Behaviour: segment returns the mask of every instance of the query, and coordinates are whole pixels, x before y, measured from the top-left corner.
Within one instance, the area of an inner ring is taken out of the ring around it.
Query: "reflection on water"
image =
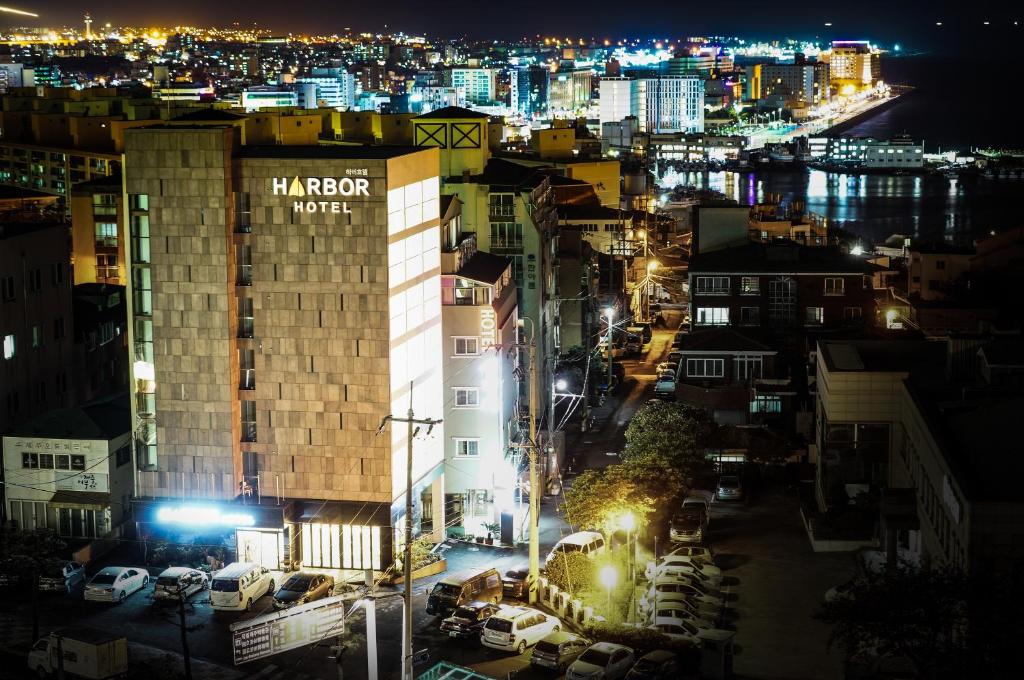
[[[1024,223],[1017,206],[1024,184],[1018,181],[994,181],[975,177],[949,178],[941,175],[909,176],[877,175],[857,175],[798,169],[789,171],[745,172],[722,171],[705,173],[668,171],[658,180],[661,187],[670,188],[679,184],[715,190],[742,204],[763,203],[768,195],[779,195],[783,203],[804,202],[808,211],[824,216],[833,224],[880,242],[893,233],[906,234],[920,240],[943,240],[965,244],[984,234]]]

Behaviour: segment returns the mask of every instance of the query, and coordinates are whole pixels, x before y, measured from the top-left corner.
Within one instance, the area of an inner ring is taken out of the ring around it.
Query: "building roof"
[[[508,267],[511,261],[509,258],[478,250],[456,273],[457,276],[484,283],[493,284],[497,282]]]
[[[697,331],[684,335],[681,345],[681,352],[736,352],[767,353],[776,354],[775,350],[732,328],[724,327]]]
[[[947,350],[946,345],[940,342],[917,340],[823,340],[818,343],[819,350],[830,372],[854,371],[907,373],[923,368],[940,368],[944,371]]]
[[[462,107],[456,106],[449,106],[415,116],[414,120],[447,119],[470,119],[489,118],[488,114]]]
[[[122,186],[122,178],[120,172],[116,172],[110,175],[97,177],[86,181],[73,184],[70,193],[74,196],[88,196],[99,191],[110,190],[120,193]]]
[[[699,252],[692,255],[689,265],[690,274],[708,272],[753,274],[792,273],[858,274],[869,273],[874,267],[861,258],[844,253],[838,247],[830,246],[804,246],[794,243],[776,244],[752,243],[706,252]]]
[[[247,115],[219,109],[208,108],[189,112],[173,118],[170,120],[187,122],[196,121],[218,121],[231,122],[245,119]]]
[[[14,429],[9,436],[61,439],[110,440],[127,433],[132,430],[129,397],[124,393],[110,398],[79,407],[59,409],[48,412]]]
[[[410,146],[353,145],[250,145],[241,147],[238,155],[243,158],[284,159],[332,159],[375,160],[388,159],[424,151],[425,148]]]

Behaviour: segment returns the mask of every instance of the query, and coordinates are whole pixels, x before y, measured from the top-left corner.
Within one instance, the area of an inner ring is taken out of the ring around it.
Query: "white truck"
[[[60,629],[37,641],[28,654],[28,668],[39,677],[56,676],[62,667],[65,678],[83,678],[87,680],[103,680],[126,677],[128,669],[128,646],[126,638],[90,629]]]

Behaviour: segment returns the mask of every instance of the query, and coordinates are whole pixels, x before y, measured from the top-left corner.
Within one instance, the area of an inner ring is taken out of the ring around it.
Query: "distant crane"
[[[7,13],[20,15],[34,17],[38,18],[38,14],[30,12],[4,6],[0,6],[0,13]]]

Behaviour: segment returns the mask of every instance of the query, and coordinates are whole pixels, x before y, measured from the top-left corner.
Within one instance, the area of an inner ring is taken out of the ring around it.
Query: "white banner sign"
[[[231,624],[234,665],[238,665],[341,635],[344,630],[344,605],[342,596],[334,596],[306,604],[298,605],[286,610]]]

